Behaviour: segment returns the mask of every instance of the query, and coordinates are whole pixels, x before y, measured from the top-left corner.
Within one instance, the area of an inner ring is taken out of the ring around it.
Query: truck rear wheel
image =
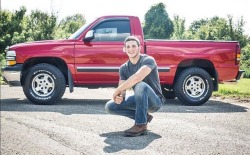
[[[175,94],[177,97],[183,104],[193,106],[198,106],[203,104],[207,102],[211,96],[212,95],[213,85],[210,75],[204,70],[200,68],[194,67],[193,68],[189,68],[182,71],[177,79],[175,83],[174,90]]]
[[[57,101],[62,97],[64,93],[66,88],[66,84],[64,76],[60,70],[56,67],[52,65],[44,63],[35,66],[31,68],[25,79],[25,85],[23,86],[23,90],[26,97],[32,102],[36,104],[53,104]]]

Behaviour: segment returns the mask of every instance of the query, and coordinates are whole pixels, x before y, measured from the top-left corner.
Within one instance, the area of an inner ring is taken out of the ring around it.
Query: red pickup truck
[[[238,42],[234,41],[227,42],[223,41],[184,41],[162,40],[144,40],[143,31],[138,17],[132,16],[103,16],[90,23],[86,24],[66,40],[59,40],[41,41],[14,45],[8,48],[6,54],[7,65],[2,70],[5,81],[10,85],[17,85],[22,86],[25,96],[32,102],[38,104],[53,104],[62,98],[66,87],[69,87],[70,92],[73,92],[73,87],[86,87],[90,88],[107,87],[113,87],[117,86],[119,78],[118,72],[120,65],[128,59],[126,54],[122,51],[125,37],[132,35],[138,37],[141,43],[143,53],[153,56],[157,62],[163,94],[167,98],[177,98],[186,105],[201,105],[208,101],[211,96],[213,91],[218,91],[218,82],[232,81],[236,81],[240,79],[244,71],[239,70],[240,52],[240,47]]]

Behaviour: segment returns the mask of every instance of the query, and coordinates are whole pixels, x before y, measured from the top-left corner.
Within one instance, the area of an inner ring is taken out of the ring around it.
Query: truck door
[[[128,59],[126,53],[124,53],[122,49],[124,45],[125,38],[131,34],[130,25],[130,21],[126,18],[122,18],[124,19],[118,18],[120,19],[108,19],[102,21],[95,25],[92,29],[94,33],[94,39],[88,42],[77,42],[75,48],[75,65],[76,69],[77,83],[87,85],[102,85],[100,84],[107,85],[117,85],[119,78],[119,73],[118,73],[120,65],[124,63]]]

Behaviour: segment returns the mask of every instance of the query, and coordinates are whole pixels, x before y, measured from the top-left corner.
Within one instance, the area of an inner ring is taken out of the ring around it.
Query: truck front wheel
[[[175,83],[174,90],[175,94],[180,101],[186,105],[195,106],[201,105],[207,102],[211,96],[212,95],[213,85],[210,75],[204,70],[200,68],[192,67],[194,68],[189,68],[182,71],[177,79]]]
[[[35,66],[31,68],[25,79],[25,85],[23,86],[23,90],[26,97],[32,102],[36,104],[53,104],[57,101],[62,97],[64,93],[66,88],[66,84],[64,76],[60,70],[56,67],[52,65],[44,63]]]

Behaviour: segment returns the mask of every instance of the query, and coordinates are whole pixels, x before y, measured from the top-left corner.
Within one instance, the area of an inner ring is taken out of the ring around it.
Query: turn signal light
[[[8,60],[10,61],[6,61],[6,65],[8,66],[12,66],[16,64],[16,61],[14,60]]]
[[[235,64],[238,65],[239,65],[240,61],[241,53],[240,55],[241,52],[239,42],[238,45],[236,47],[236,53],[235,57],[236,55],[235,60]]]
[[[237,54],[237,58],[236,56],[237,59],[236,60],[238,65],[240,62],[240,60],[241,54]]]

